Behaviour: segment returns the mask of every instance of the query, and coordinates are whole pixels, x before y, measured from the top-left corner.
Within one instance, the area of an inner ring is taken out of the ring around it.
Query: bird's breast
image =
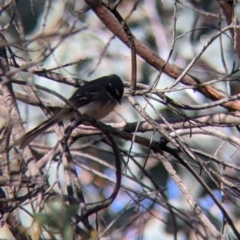
[[[116,102],[110,101],[108,101],[108,102],[104,104],[93,102],[79,108],[80,113],[83,114],[87,115],[96,119],[99,120],[105,117],[112,112],[116,105]]]

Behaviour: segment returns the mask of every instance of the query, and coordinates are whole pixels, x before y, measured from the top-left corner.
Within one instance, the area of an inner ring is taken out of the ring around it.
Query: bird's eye
[[[120,93],[116,90],[118,89],[115,89],[112,85],[112,83],[109,83],[108,85],[108,89],[107,89],[110,93],[115,94],[118,96],[119,94]]]
[[[120,96],[120,94],[118,90],[116,89],[115,88],[115,92],[117,96]]]
[[[108,83],[108,85],[106,87],[106,92],[109,98],[113,100],[119,102],[117,103],[121,104],[121,100],[122,94],[121,89],[119,89],[119,86],[115,85],[115,87],[112,83]]]

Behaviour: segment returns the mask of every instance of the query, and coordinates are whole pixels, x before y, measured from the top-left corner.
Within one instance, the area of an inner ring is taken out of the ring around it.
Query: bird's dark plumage
[[[117,103],[121,103],[121,99],[123,95],[124,90],[124,86],[122,81],[117,75],[113,74],[114,75],[104,76],[96,79],[86,83],[85,85],[77,89],[74,93],[69,99],[69,100],[75,107],[79,109],[80,113],[90,116],[98,120],[103,118],[109,114],[113,110]],[[76,115],[71,107],[67,103],[60,111],[48,119],[38,126],[26,133],[23,137],[16,141],[15,145],[20,145],[20,148],[24,148],[37,136],[42,133],[55,124],[65,119],[71,119]]]

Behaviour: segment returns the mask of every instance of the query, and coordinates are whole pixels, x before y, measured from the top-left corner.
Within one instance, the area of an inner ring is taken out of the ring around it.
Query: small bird
[[[84,86],[79,87],[69,99],[70,103],[78,109],[81,114],[89,116],[99,120],[105,117],[110,113],[111,113],[117,104],[117,103],[121,104],[121,100],[123,95],[124,89],[123,83],[121,79],[117,75],[113,74],[114,75],[104,76],[96,79],[86,83]],[[55,124],[63,120],[72,119],[77,116],[72,108],[66,103],[59,112],[55,114],[50,118],[45,121],[38,126],[26,133],[23,137],[16,141],[15,145],[20,145],[20,148],[24,148],[37,136],[42,133]]]

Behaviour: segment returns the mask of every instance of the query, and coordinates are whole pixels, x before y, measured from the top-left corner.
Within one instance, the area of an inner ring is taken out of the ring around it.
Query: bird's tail
[[[60,120],[56,115],[48,119],[41,124],[29,131],[22,137],[16,141],[14,145],[20,145],[18,146],[22,149],[29,145],[29,143],[33,141],[33,139],[37,137],[37,136],[41,134],[49,128],[60,121]]]

